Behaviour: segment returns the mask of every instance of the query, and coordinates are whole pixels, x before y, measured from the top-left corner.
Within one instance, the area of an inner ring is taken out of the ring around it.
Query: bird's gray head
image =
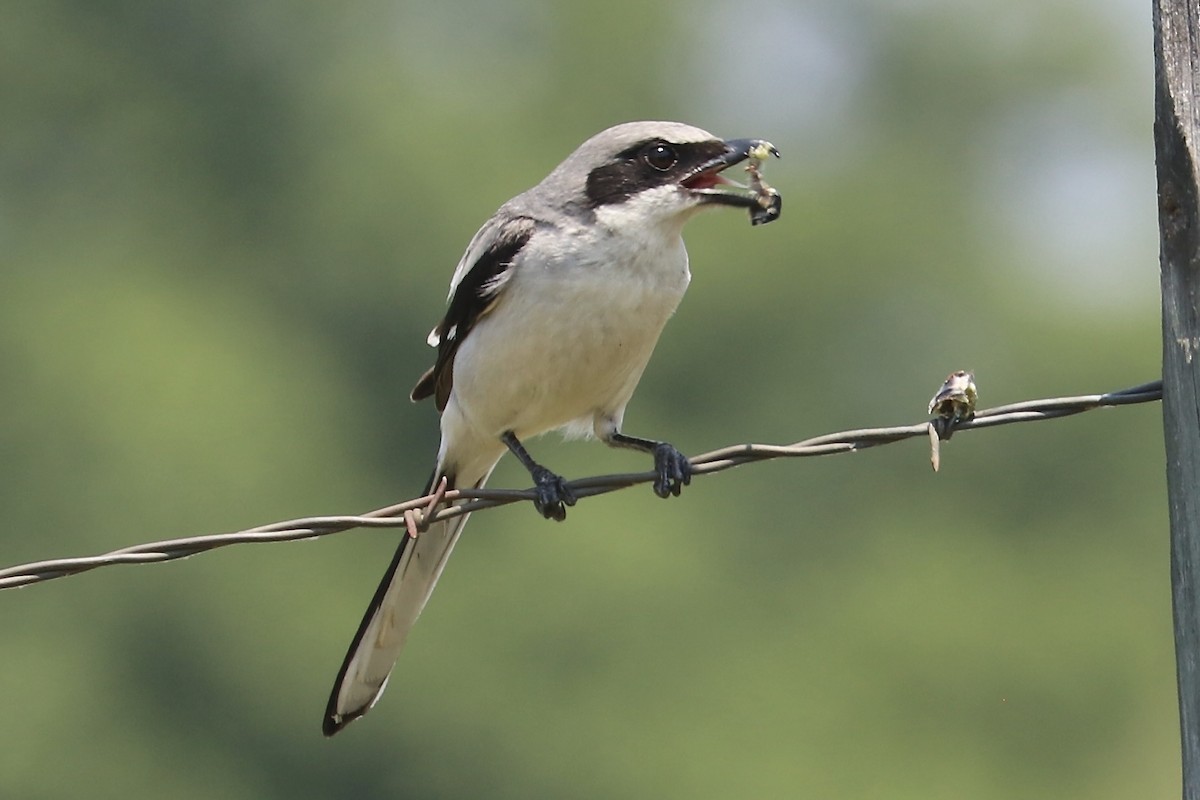
[[[721,177],[720,172],[751,157],[764,158],[766,153],[779,155],[773,146],[761,139],[722,140],[699,128],[677,122],[647,121],[621,124],[602,131],[584,142],[537,186],[514,200],[514,206],[537,204],[588,215],[637,215],[639,219],[682,224],[693,212],[706,205],[720,204],[751,209],[754,222],[770,221],[778,215],[778,197],[771,214],[764,216],[761,210],[761,193]]]

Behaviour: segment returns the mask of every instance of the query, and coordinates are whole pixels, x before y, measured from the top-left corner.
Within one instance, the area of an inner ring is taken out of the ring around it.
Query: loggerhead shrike
[[[689,460],[669,444],[622,433],[623,414],[659,337],[690,282],[688,258],[681,236],[684,223],[703,207],[716,204],[747,208],[755,225],[779,217],[780,195],[760,182],[756,162],[778,152],[767,142],[755,139],[721,140],[698,128],[671,122],[635,122],[614,126],[587,140],[535,187],[505,203],[472,239],[452,278],[447,311],[427,341],[437,349],[436,364],[421,377],[410,395],[414,401],[433,396],[441,415],[441,444],[427,493],[444,477],[450,487],[481,487],[504,452],[511,452],[529,470],[535,485],[537,510],[547,518],[562,520],[575,499],[563,478],[534,461],[521,443],[553,429],[653,454],[658,496],[677,495],[692,475]],[[372,599],[338,674],[324,717],[323,732],[329,737],[363,714],[379,699],[409,632],[429,598],[468,517],[462,516],[431,525],[415,539],[405,536]],[[751,158],[749,189],[726,180],[720,171]]]

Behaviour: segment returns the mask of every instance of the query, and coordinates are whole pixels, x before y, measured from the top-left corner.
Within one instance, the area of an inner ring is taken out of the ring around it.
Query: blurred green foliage
[[[0,439],[5,565],[318,513],[357,512],[412,495],[437,448],[435,411],[406,402],[454,265],[476,227],[505,199],[532,184],[588,135],[622,120],[672,117],[730,136],[766,136],[785,153],[766,175],[787,201],[780,223],[752,231],[742,214],[709,214],[690,225],[693,289],[664,337],[626,421],[631,433],[665,437],[691,453],[738,441],[784,442],[839,428],[916,421],[946,372],[974,369],[983,404],[1123,388],[1159,373],[1149,8],[1133,2],[896,0],[563,4],[545,2],[48,2],[7,6],[0,30]],[[1176,796],[1179,778],[1159,410],[1147,405],[954,438],[935,477],[920,443],[844,457],[761,465],[698,481],[677,501],[634,490],[580,504],[562,526],[541,522],[528,507],[487,513],[474,521],[377,710],[331,742],[319,737],[319,714],[346,645],[393,547],[395,532],[358,532],[306,544],[230,548],[172,565],[113,569],[0,595],[0,697],[9,716],[0,752],[0,796],[15,798],[535,797],[1114,798]],[[641,467],[634,455],[547,437],[533,451],[567,476]],[[520,469],[503,463],[494,484],[525,485]]]

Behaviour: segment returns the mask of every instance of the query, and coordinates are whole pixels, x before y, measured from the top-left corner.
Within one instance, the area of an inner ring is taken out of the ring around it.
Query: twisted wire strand
[[[238,544],[294,541],[316,538],[358,528],[377,527],[405,527],[411,536],[432,522],[463,514],[534,499],[534,490],[486,489],[440,491],[358,515],[319,516],[277,522],[234,532],[171,539],[129,546],[99,555],[45,560],[0,569],[0,589],[17,588],[119,564],[146,564],[180,559],[215,549]],[[715,473],[749,463],[784,458],[811,457],[851,452],[917,437],[932,438],[936,468],[936,442],[956,432],[1063,417],[1095,409],[1158,401],[1163,397],[1161,380],[1102,394],[1032,400],[980,410],[970,419],[927,421],[910,425],[851,430],[821,435],[787,445],[741,444],[721,448],[690,458],[695,476]],[[585,477],[567,483],[577,498],[590,497],[653,481],[656,474],[650,471]]]

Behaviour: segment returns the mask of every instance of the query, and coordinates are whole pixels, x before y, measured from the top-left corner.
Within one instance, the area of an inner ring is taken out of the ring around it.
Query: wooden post
[[[1171,534],[1171,574],[1183,766],[1183,797],[1187,800],[1200,800],[1200,212],[1197,168],[1200,139],[1200,108],[1196,89],[1200,76],[1200,0],[1154,0],[1154,31],[1156,92],[1154,133],[1158,182],[1163,336],[1164,427]]]

